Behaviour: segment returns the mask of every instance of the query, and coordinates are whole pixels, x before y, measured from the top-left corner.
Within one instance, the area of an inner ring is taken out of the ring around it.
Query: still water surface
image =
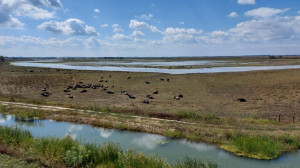
[[[277,159],[269,161],[265,161],[238,157],[230,153],[220,149],[213,145],[202,143],[196,143],[181,139],[172,139],[162,136],[153,134],[132,132],[128,131],[123,131],[112,129],[108,129],[79,124],[74,124],[66,122],[58,122],[51,120],[40,120],[33,122],[23,122],[15,120],[14,116],[0,114],[0,126],[18,126],[28,130],[36,137],[54,136],[61,138],[69,135],[73,138],[78,140],[81,142],[101,144],[110,142],[119,143],[123,149],[133,148],[143,152],[149,155],[156,155],[167,159],[171,163],[175,163],[187,156],[195,157],[200,160],[214,160],[221,168],[299,168],[300,164],[300,152],[290,152],[283,155]],[[162,141],[161,140],[169,142],[164,145],[160,145],[156,142]]]
[[[147,64],[151,68],[134,67],[134,65],[139,63],[127,62],[129,63],[123,62],[114,62],[114,66],[108,66],[109,63],[101,62],[91,63],[92,65],[83,65],[79,66],[80,62],[72,63],[51,63],[48,59],[47,62],[42,60],[43,61],[31,61],[13,62],[12,65],[19,66],[32,67],[55,68],[62,69],[85,70],[109,71],[135,72],[152,72],[156,73],[179,74],[202,73],[209,73],[232,72],[243,72],[247,71],[268,70],[293,69],[300,69],[300,65],[295,65],[273,66],[252,66],[230,67],[220,67],[189,69],[173,69],[155,68],[150,65],[161,65],[176,66],[183,65],[181,66],[196,65],[211,65],[225,63],[221,61],[208,61],[210,60],[202,61],[194,61],[172,62],[148,62]],[[117,65],[124,65],[122,66],[115,66]],[[93,64],[99,64],[96,66]],[[125,64],[128,67],[124,67]],[[54,62],[58,60],[54,60]],[[87,62],[81,62],[86,63]]]

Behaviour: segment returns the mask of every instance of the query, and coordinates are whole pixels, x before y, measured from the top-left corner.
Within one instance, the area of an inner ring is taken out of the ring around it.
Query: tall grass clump
[[[153,168],[159,168],[168,167],[168,165],[165,160],[158,158],[154,156],[147,156],[143,153],[140,153],[134,150],[129,150],[126,152],[121,153],[122,156],[119,162],[117,167],[123,167],[138,168],[142,167]]]
[[[182,162],[177,164],[176,166],[175,164],[175,168],[216,168],[218,167],[216,163],[212,162],[205,162],[197,160],[194,158],[186,157]]]
[[[271,159],[271,158],[275,158],[283,152],[283,144],[282,142],[278,140],[274,140],[269,137],[265,136],[252,136],[244,135],[238,137],[236,136],[232,138],[233,145],[237,148],[238,151],[244,153],[252,155],[261,156],[266,156]]]
[[[284,134],[282,137],[285,144],[286,144],[290,147],[288,148],[294,149],[298,149],[300,148],[300,144],[295,137],[292,137],[292,136],[288,134]]]
[[[19,145],[25,142],[29,142],[32,138],[32,136],[30,132],[26,130],[23,130],[17,127],[10,127],[4,126],[6,127],[0,127],[0,143],[16,145]]]

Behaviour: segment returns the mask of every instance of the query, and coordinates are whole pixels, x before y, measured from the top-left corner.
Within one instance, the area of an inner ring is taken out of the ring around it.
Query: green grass
[[[263,156],[267,156],[269,158],[275,158],[280,155],[283,151],[284,149],[284,145],[281,141],[275,140],[272,139],[266,136],[250,136],[245,135],[241,136],[237,136],[232,138],[232,142],[239,152],[245,153],[249,155]]]
[[[36,109],[30,109],[14,108],[10,108],[6,106],[1,106],[0,108],[0,112],[4,114],[8,113],[15,115],[16,120],[19,121],[34,121],[36,119],[40,118],[44,118],[44,112],[42,110]]]
[[[181,162],[183,163],[179,163],[174,167],[179,168],[216,168],[219,166],[213,162],[205,162],[199,161],[195,159],[187,157]]]
[[[40,167],[36,164],[32,163],[27,163],[27,162],[20,159],[15,158],[11,156],[0,154],[0,167],[3,168],[35,168]]]
[[[68,136],[62,139],[50,137],[44,138],[34,138],[29,131],[14,127],[0,127],[0,145],[4,145],[9,146],[16,150],[23,152],[23,156],[27,155],[32,157],[33,160],[38,160],[43,164],[50,167],[98,167],[135,168],[145,167],[146,168],[173,168],[186,168],[190,167],[205,168],[217,168],[216,164],[212,162],[207,162],[200,161],[190,158],[185,159],[183,162],[171,165],[166,162],[166,160],[152,156],[147,156],[143,153],[138,152],[134,150],[123,150],[119,145],[111,143],[101,145],[89,144],[80,144],[79,142],[72,139]]]

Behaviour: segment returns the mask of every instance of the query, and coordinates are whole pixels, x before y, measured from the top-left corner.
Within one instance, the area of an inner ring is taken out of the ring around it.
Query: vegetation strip
[[[234,127],[230,126],[226,127],[222,126],[218,127],[201,123],[195,124],[185,124],[167,121],[165,122],[155,120],[145,117],[144,119],[127,117],[102,113],[91,114],[73,111],[49,111],[33,109],[25,109],[5,106],[1,105],[0,111],[2,113],[12,114],[16,115],[16,118],[20,120],[29,121],[35,118],[43,118],[86,124],[109,128],[115,128],[125,130],[139,131],[159,134],[175,138],[185,138],[196,141],[203,141],[215,144],[222,148],[240,156],[262,159],[272,159],[276,158],[285,151],[295,150],[299,148],[299,137],[285,133],[277,135],[272,134],[268,134],[268,132],[264,132],[265,135],[259,133],[255,130],[253,131],[249,130],[239,131]]]

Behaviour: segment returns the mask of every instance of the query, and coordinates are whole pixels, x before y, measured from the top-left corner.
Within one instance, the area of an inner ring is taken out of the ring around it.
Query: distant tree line
[[[0,58],[0,62],[5,62],[5,57],[1,55]]]
[[[272,59],[276,59],[276,56],[271,56],[270,54],[269,58]],[[283,58],[283,56],[278,56],[278,58]]]

